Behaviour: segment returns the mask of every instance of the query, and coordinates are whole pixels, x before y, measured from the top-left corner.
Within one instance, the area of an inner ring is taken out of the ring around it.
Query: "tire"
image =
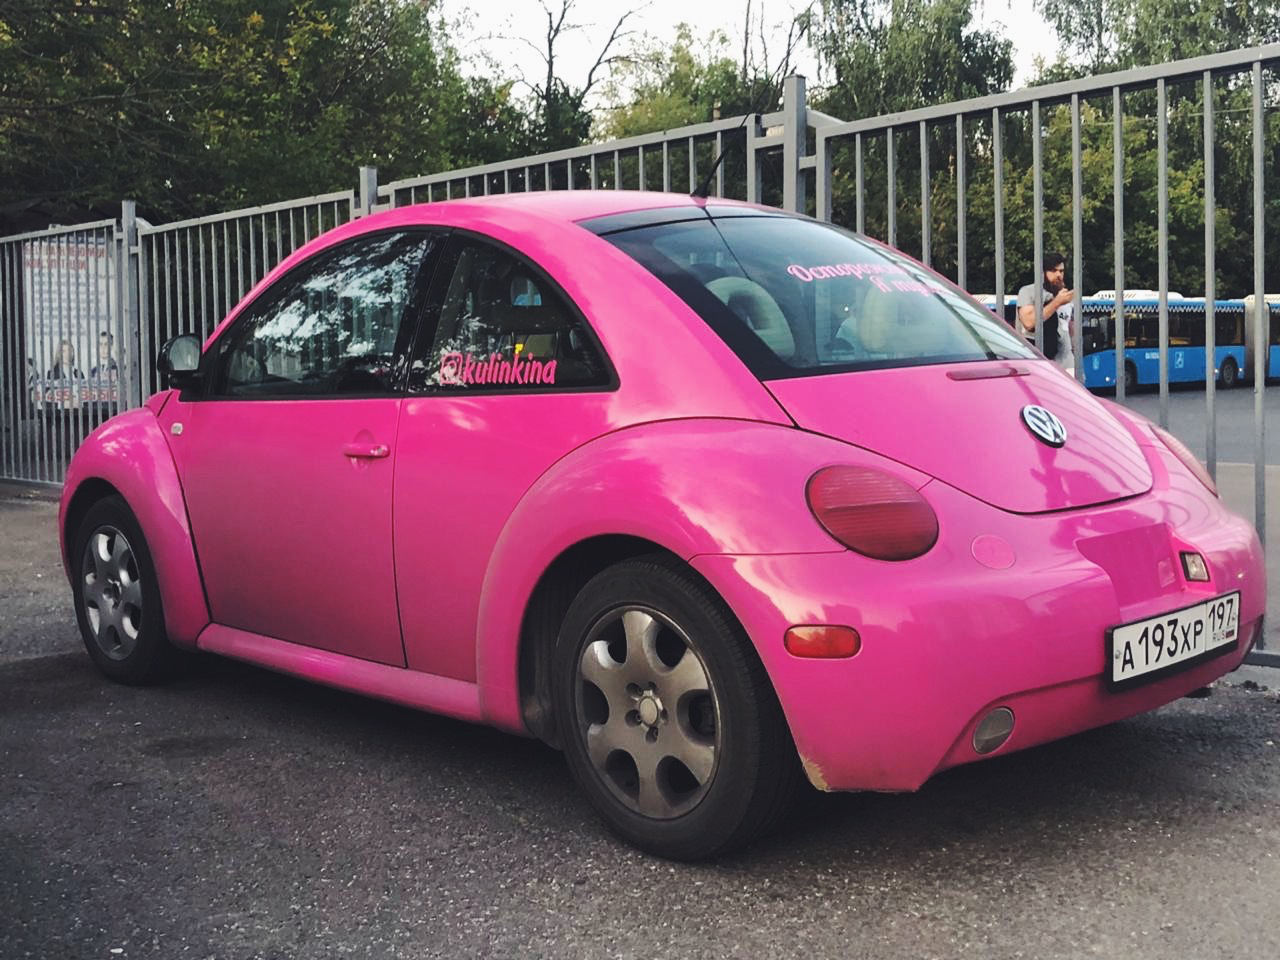
[[[1125,394],[1129,395],[1136,391],[1138,385],[1137,378],[1136,367],[1132,364],[1126,361],[1125,365],[1124,376]]]
[[[1222,364],[1220,372],[1221,386],[1223,390],[1232,389],[1238,385],[1239,381],[1239,370],[1233,357],[1227,357]]]
[[[614,833],[646,852],[670,859],[695,861],[743,846],[775,825],[793,801],[802,777],[789,729],[767,676],[748,638],[722,600],[691,572],[662,556],[625,561],[601,572],[585,585],[567,610],[557,642],[553,664],[553,700],[569,768],[595,809]]]
[[[72,551],[73,589],[77,618],[86,649],[99,671],[113,680],[127,684],[146,684],[166,677],[174,665],[176,652],[168,642],[155,568],[146,540],[131,509],[120,496],[109,496],[91,506],[75,532]]]

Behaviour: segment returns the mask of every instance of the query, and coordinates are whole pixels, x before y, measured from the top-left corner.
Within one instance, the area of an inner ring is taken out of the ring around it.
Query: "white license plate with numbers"
[[[1237,645],[1240,593],[1234,592],[1195,605],[1111,629],[1108,638],[1110,661],[1108,680],[1113,687],[1156,678],[1166,672],[1175,672],[1179,666],[1211,657]]]

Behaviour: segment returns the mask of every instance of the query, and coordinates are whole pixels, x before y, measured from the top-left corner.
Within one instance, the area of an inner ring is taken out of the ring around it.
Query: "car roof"
[[[450,200],[420,205],[429,208],[446,204],[451,207],[496,207],[523,211],[543,218],[573,222],[634,212],[670,208],[674,214],[704,208],[709,204],[717,206],[732,206],[748,209],[769,210],[761,206],[716,197],[696,198],[683,194],[648,191],[585,189],[509,193]]]

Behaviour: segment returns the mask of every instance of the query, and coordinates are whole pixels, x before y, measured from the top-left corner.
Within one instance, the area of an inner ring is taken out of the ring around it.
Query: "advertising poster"
[[[23,244],[27,364],[27,376],[32,406],[37,411],[70,410],[91,405],[117,405],[120,392],[120,372],[122,365],[113,317],[114,259],[112,246],[105,237],[61,237],[28,241]]]

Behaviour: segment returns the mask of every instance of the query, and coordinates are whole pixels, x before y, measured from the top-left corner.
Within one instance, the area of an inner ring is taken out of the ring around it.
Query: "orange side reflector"
[[[784,645],[788,652],[795,656],[805,658],[846,658],[854,656],[859,652],[861,645],[860,637],[856,630],[845,626],[811,625],[791,627],[785,634]]]

